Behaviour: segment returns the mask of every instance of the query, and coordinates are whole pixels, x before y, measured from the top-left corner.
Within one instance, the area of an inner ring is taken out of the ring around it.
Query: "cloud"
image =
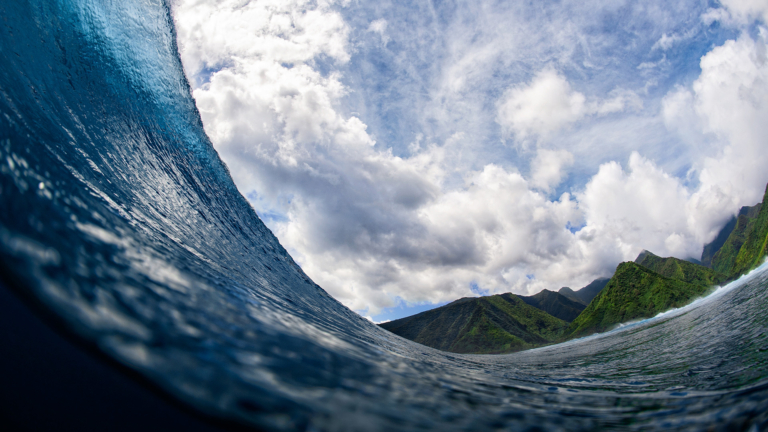
[[[754,39],[745,33],[735,40],[730,40],[708,52],[700,61],[701,75],[688,87],[677,87],[663,98],[663,114],[665,123],[698,150],[690,175],[697,180],[698,186],[687,202],[690,231],[702,242],[710,241],[736,208],[743,205],[752,205],[761,200],[768,177],[768,154],[765,150],[765,137],[768,132],[768,64],[766,53],[765,30],[760,30],[758,38]]]
[[[712,208],[729,199],[751,205],[760,200],[765,184],[768,180],[768,156],[765,139],[768,134],[768,60],[766,56],[766,35],[764,29],[756,41],[744,33],[738,40],[731,40],[709,52],[701,61],[702,73],[692,86],[693,96],[693,108],[705,126],[704,131],[715,135],[722,146],[702,159],[700,171],[701,191],[696,198],[699,206]],[[713,223],[703,220],[701,230],[711,236]],[[722,211],[713,210],[702,214],[702,218],[708,213],[717,215],[716,220],[723,219]]]
[[[348,29],[339,13],[331,9],[332,2],[321,2],[317,4],[304,0],[244,2],[236,0],[210,1],[178,0],[173,3],[173,10],[183,63],[187,74],[194,77],[204,71],[216,71],[231,65],[233,60],[261,58],[284,64],[290,64],[307,62],[320,55],[326,55],[339,62],[345,62],[349,60],[348,43]]]
[[[768,23],[768,4],[763,0],[720,0],[720,3],[725,7],[736,22],[742,23],[746,23],[753,19],[761,19],[764,23]]]
[[[513,133],[523,139],[531,135],[547,135],[557,131],[581,118],[587,113],[586,98],[582,93],[573,90],[566,79],[553,70],[547,69],[538,73],[529,84],[511,89],[505,94],[498,108],[498,120],[504,130]]]
[[[682,39],[679,35],[672,34],[674,35],[667,35],[665,32],[660,39],[654,45],[651,49],[660,49],[664,51],[668,50],[674,45]]]
[[[368,31],[376,33],[380,36],[383,44],[386,45],[390,39],[386,32],[388,22],[384,19],[378,19],[371,22],[368,28]]]
[[[620,112],[628,107],[641,108],[643,103],[633,91],[622,89],[615,89],[609,95],[611,99],[587,101],[585,95],[572,89],[566,78],[551,69],[543,69],[526,85],[513,87],[506,92],[499,103],[497,121],[505,132],[514,134],[520,139],[536,136],[548,137],[564,128],[588,115],[603,115]]]
[[[584,192],[579,197],[579,202],[584,211],[588,229],[604,240],[609,240],[625,260],[633,259],[640,251],[640,246],[666,256],[671,255],[683,258],[700,254],[700,246],[689,228],[686,204],[690,195],[679,180],[667,174],[635,151],[629,158],[627,172],[616,162],[607,163],[601,166],[598,172],[587,184]]]
[[[562,169],[573,164],[574,159],[572,154],[565,150],[554,151],[552,150],[539,149],[536,156],[531,165],[531,186],[547,191],[554,187],[558,186],[561,182],[564,174]]]
[[[667,51],[676,45],[680,45],[694,37],[700,30],[700,26],[694,26],[681,33],[670,33],[672,34],[663,33],[662,35],[651,48],[652,51],[657,50]],[[706,23],[708,17],[702,20]]]

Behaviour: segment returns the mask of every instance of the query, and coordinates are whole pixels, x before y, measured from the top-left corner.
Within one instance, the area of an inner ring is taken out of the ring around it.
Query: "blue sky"
[[[766,2],[745,0],[663,2],[595,1],[443,1],[177,0],[173,5],[181,54],[206,130],[243,194],[311,278],[348,307],[376,321],[398,318],[463,297],[508,292],[530,295],[543,289],[578,288],[598,277],[609,276],[619,262],[633,259],[644,248],[663,256],[696,257],[738,207],[759,201],[768,178],[765,137],[768,133],[768,67],[766,57]]]

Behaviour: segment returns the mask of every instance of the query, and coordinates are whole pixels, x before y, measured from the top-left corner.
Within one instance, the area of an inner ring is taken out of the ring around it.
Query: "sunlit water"
[[[13,0],[0,2],[0,250],[4,280],[37,299],[76,333],[116,359],[141,373],[171,394],[206,413],[274,430],[473,430],[542,428],[547,430],[675,428],[697,430],[764,429],[768,420],[768,271],[767,265],[692,305],[603,334],[530,351],[501,356],[448,354],[412,343],[376,327],[332,299],[302,272],[236,189],[206,136],[179,61],[168,7],[159,0],[103,1]]]

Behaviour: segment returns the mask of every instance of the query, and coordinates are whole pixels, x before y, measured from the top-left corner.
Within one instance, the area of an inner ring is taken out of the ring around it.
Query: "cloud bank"
[[[695,257],[739,206],[757,203],[768,179],[766,141],[768,122],[768,65],[766,61],[766,9],[761,2],[724,1],[721,9],[703,9],[699,3],[622,5],[613,2],[565,3],[554,9],[480,2],[443,10],[436,6],[297,0],[286,1],[180,0],[172,4],[182,59],[207,131],[241,191],[306,272],[328,292],[354,310],[375,318],[383,309],[400,304],[433,303],[484,293],[514,292],[524,294],[565,286],[580,287],[597,277],[609,275],[620,261],[633,259],[642,249],[680,257]]]

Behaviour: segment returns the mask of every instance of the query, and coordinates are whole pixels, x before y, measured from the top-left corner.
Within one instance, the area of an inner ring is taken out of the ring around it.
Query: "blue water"
[[[3,280],[33,297],[83,339],[144,376],[175,397],[205,413],[272,430],[479,430],[540,428],[550,430],[673,428],[683,430],[764,430],[768,424],[768,269],[767,265],[690,306],[601,335],[516,354],[492,356],[450,354],[424,347],[384,331],[342,306],[305,275],[237,191],[226,169],[206,137],[179,60],[169,7],[161,0],[3,0],[0,4],[0,252]]]

